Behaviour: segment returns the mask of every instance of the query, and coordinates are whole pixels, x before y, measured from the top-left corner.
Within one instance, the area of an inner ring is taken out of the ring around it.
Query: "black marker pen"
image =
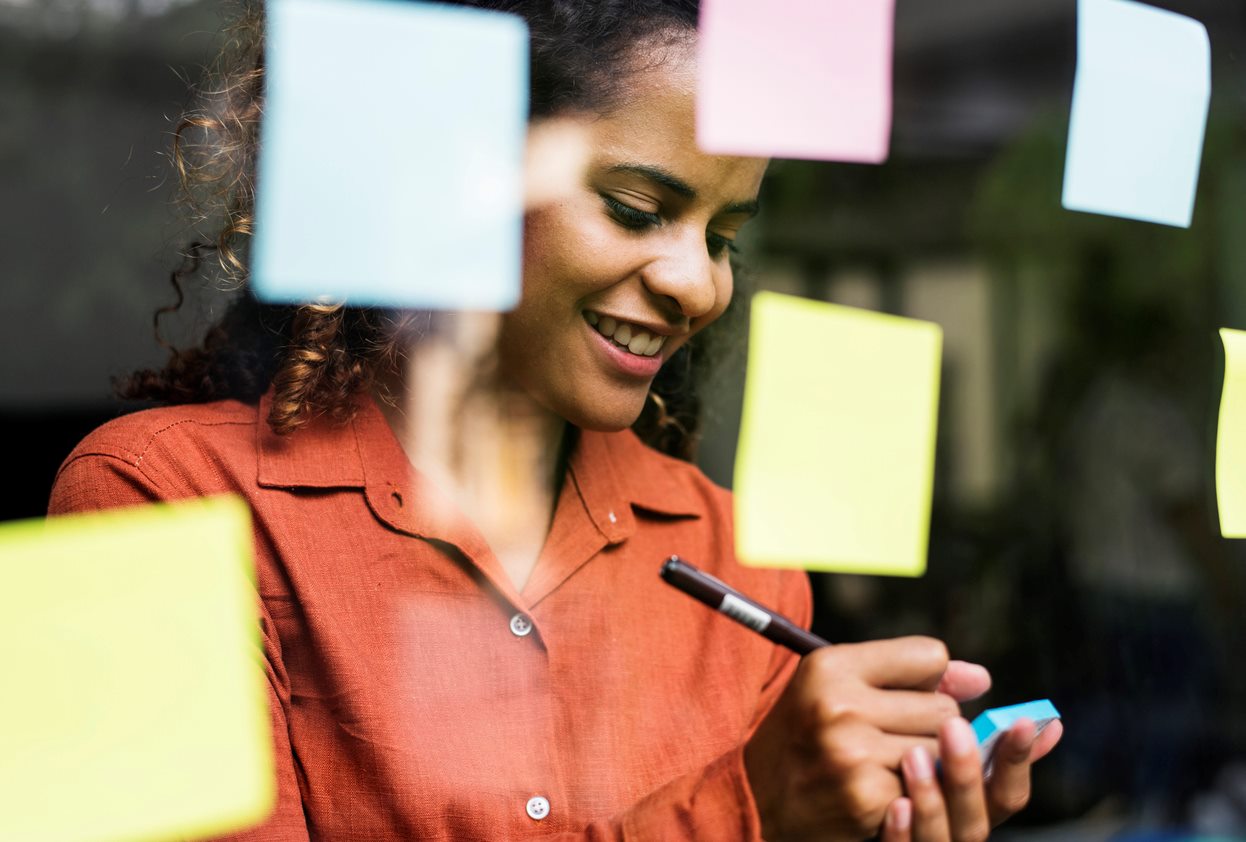
[[[757,632],[773,642],[784,646],[802,656],[818,648],[830,645],[827,641],[803,629],[795,623],[746,597],[716,578],[699,570],[675,556],[671,556],[662,566],[661,577],[669,584]]]

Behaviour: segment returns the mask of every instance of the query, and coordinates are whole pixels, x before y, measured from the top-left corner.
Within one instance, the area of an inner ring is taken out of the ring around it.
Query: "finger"
[[[907,798],[897,798],[888,808],[879,842],[910,842],[911,838],[912,808],[912,802]]]
[[[1030,770],[1036,733],[1035,724],[1029,719],[1020,719],[997,742],[994,750],[992,772],[988,785],[988,798],[992,824],[997,824],[1024,808],[1030,799]]]
[[[938,757],[939,747],[937,738],[931,737],[917,737],[883,734],[878,739],[878,743],[874,755],[879,764],[895,772],[902,771],[903,759],[908,752],[919,747],[925,751],[929,757]]]
[[[1046,756],[1055,747],[1062,737],[1064,728],[1061,720],[1054,720],[1038,734],[1030,756],[1031,763],[1036,762]]]
[[[840,797],[854,830],[862,838],[877,836],[885,823],[892,804],[904,796],[901,780],[896,773],[875,766],[868,769],[859,771],[841,791]]]
[[[868,722],[884,732],[901,735],[935,736],[943,723],[960,715],[960,709],[955,699],[948,695],[933,692],[866,688],[848,708],[854,716]]]
[[[952,659],[938,685],[937,690],[950,696],[959,702],[963,702],[978,698],[990,689],[992,681],[989,671],[981,665]]]
[[[858,834],[860,838],[873,837],[879,833],[890,805],[904,794],[901,779],[896,772],[870,761],[869,752],[874,746],[847,741],[842,751],[824,742],[820,785],[826,788],[826,807],[838,816],[844,828]]]
[[[943,790],[952,837],[960,842],[981,842],[989,836],[991,826],[977,741],[972,728],[966,720],[958,717],[945,723],[939,734],[941,754]]]
[[[936,737],[907,736],[884,733],[864,720],[852,718],[839,721],[832,727],[821,730],[817,745],[826,766],[835,775],[850,775],[864,766],[873,766],[899,773],[902,759],[909,750],[920,747],[929,753],[936,754],[939,749]]]
[[[934,772],[934,765],[930,753],[923,748],[917,747],[905,753],[902,764],[905,787],[913,806],[912,833],[915,842],[951,842],[950,831],[944,799]]]
[[[940,641],[929,637],[912,636],[900,638],[855,644],[841,644],[817,650],[804,658],[824,681],[839,681],[846,675],[852,675],[875,687],[934,690],[946,671],[948,662],[947,647]]]

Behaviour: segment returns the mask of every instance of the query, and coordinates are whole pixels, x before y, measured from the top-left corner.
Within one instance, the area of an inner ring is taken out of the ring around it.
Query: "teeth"
[[[659,352],[664,344],[666,336],[652,335],[646,330],[637,326],[618,321],[612,317],[601,315],[591,311],[585,311],[585,318],[601,334],[613,340],[615,344],[625,348],[631,353],[640,356],[654,356]]]

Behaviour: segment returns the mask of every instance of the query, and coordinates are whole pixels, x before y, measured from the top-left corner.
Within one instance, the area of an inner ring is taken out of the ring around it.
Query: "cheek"
[[[515,329],[543,331],[556,321],[559,311],[566,308],[567,279],[575,275],[574,256],[577,251],[572,236],[553,207],[530,215],[525,220],[522,278],[522,295],[518,306],[505,320]]]
[[[587,202],[565,202],[531,213],[525,219],[523,276],[524,280],[524,299],[520,307],[538,304],[527,299],[543,298],[556,292],[560,299],[574,300],[609,286],[626,275],[629,242],[622,232]]]
[[[537,212],[530,213],[525,217],[523,243],[523,275],[525,291],[537,279],[547,276],[560,262],[558,244],[565,239],[559,235],[559,225],[554,211],[548,209]]]
[[[575,272],[575,256],[582,248],[579,237],[569,213],[561,204],[528,215],[525,221],[523,277],[525,296],[549,284],[552,280]]]

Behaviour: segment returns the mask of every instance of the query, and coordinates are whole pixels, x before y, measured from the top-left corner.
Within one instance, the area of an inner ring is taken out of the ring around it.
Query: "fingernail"
[[[977,740],[972,728],[963,718],[958,717],[947,722],[944,728],[945,747],[949,754],[955,756],[963,756],[975,751],[977,747]]]
[[[906,754],[903,763],[907,776],[914,781],[921,782],[931,780],[934,774],[932,761],[929,754],[925,748],[919,746],[912,749]]]
[[[906,831],[910,828],[912,815],[912,806],[910,801],[904,798],[900,798],[893,802],[891,810],[891,824],[894,829],[898,831]]]

